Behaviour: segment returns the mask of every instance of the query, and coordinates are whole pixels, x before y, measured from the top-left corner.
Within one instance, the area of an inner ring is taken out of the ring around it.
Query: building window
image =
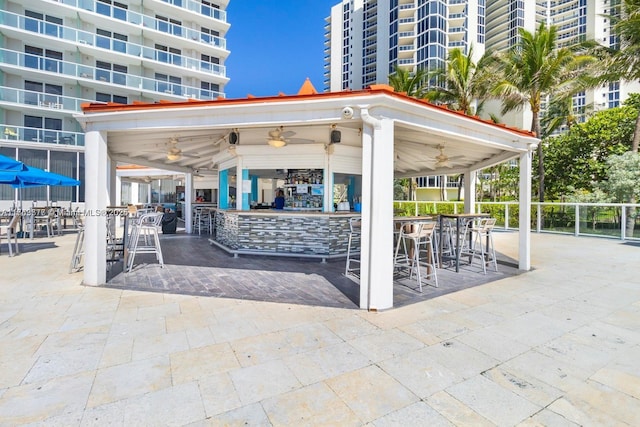
[[[159,92],[162,92],[171,94],[182,95],[181,77],[166,75],[167,74],[156,73],[155,76],[157,88],[155,89]]]
[[[182,36],[182,23],[181,21],[157,15],[156,14],[157,24],[157,30],[160,31],[178,36]]]
[[[28,10],[25,10],[25,30],[35,32],[42,34],[45,34],[54,37],[62,37],[62,31],[63,19],[57,17],[36,12]]]
[[[214,83],[202,81],[201,84],[201,98],[206,99],[213,99],[220,95],[219,90],[220,90],[219,85]]]
[[[26,92],[24,102],[27,104],[43,106],[54,108],[61,108],[62,104],[61,96],[63,89],[61,85],[57,85],[32,81],[24,81],[24,87]]]
[[[105,16],[113,17],[114,18],[125,21],[127,20],[127,13],[128,5],[114,1],[108,0],[97,0],[96,5],[96,12]]]
[[[101,93],[97,92],[96,95],[96,101],[101,102],[106,102],[104,103],[112,102],[122,104],[128,104],[128,99],[126,96],[114,95],[106,93]]]
[[[96,61],[96,79],[101,81],[110,82],[115,84],[126,85],[126,82],[128,70],[126,66],[116,64],[112,64],[107,62],[101,61]]]
[[[206,0],[201,0],[202,5],[201,9],[201,13],[206,16],[212,17],[218,19],[220,19],[220,15],[219,6]]]
[[[163,45],[155,44],[156,54],[156,59],[161,62],[168,63],[175,65],[182,66],[182,57],[181,50],[176,48],[168,47]]]
[[[221,44],[219,37],[219,32],[214,30],[203,27],[201,27],[201,37],[203,42],[216,46],[220,46]]]
[[[109,31],[101,29],[96,29],[96,45],[101,48],[117,51],[123,53],[127,52],[126,46],[128,39],[129,36],[117,33],[113,33]]]
[[[62,52],[39,48],[31,46],[25,45],[24,52],[25,50],[25,66],[31,68],[58,73],[62,71],[62,62],[63,56]]]
[[[220,71],[219,62],[219,58],[210,56],[209,55],[201,54],[201,68],[204,70],[216,72],[216,73]]]
[[[25,126],[24,135],[25,141],[45,142],[52,143],[58,143],[60,139],[60,132],[62,129],[62,119],[24,115],[24,128]]]

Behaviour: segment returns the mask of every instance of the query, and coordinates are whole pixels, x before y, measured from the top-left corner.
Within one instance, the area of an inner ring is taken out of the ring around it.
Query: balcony
[[[415,38],[415,32],[413,31],[407,31],[405,32],[399,32],[398,35],[399,38]]]
[[[161,32],[168,33],[174,36],[226,50],[226,40],[223,38],[209,35],[193,29],[177,25],[129,10],[111,6],[105,3],[88,0],[57,0],[58,2],[81,9],[135,25],[144,27],[148,30],[156,30]],[[32,18],[28,18],[8,12],[3,12],[10,16],[25,18],[31,21],[39,21]],[[56,24],[46,23],[46,28]],[[10,25],[5,18],[3,24]],[[64,27],[66,32],[68,27]]]
[[[1,133],[0,138],[6,141],[21,141],[61,145],[84,146],[84,133],[47,129],[18,126],[3,124],[0,128]]]
[[[413,2],[408,4],[402,4],[398,6],[399,8],[399,10],[412,10],[416,8]]]
[[[8,12],[0,12],[0,18],[4,19],[4,24],[20,30],[30,31],[86,46],[94,47],[133,56],[137,58],[139,57],[169,64],[190,70],[194,70],[226,78],[226,68],[222,65],[203,62],[198,59],[170,53],[145,46],[95,34],[26,17]]]
[[[4,49],[0,49],[0,58],[2,58],[3,67],[15,67],[17,72],[24,70],[39,70],[45,73],[53,73],[78,79],[92,80],[98,82],[120,85],[137,91],[141,90],[161,94],[170,93],[179,97],[189,97],[201,99],[213,99],[225,95],[216,91],[203,91],[199,87],[195,87],[148,78],[85,65],[58,60]]]
[[[204,16],[210,17],[222,22],[227,22],[226,17],[226,11],[221,10],[192,0],[162,0],[163,2],[200,14]]]
[[[3,86],[0,86],[0,102],[16,104],[18,106],[43,108],[55,110],[71,111],[76,112],[81,110],[81,103],[95,102],[95,100],[84,99],[46,93],[30,91]]]

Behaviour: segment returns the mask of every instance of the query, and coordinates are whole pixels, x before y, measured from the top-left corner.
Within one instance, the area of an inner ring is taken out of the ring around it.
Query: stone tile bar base
[[[313,212],[237,211],[217,210],[216,215],[216,224],[214,237],[211,242],[224,247],[234,253],[240,254],[245,253],[270,255],[301,256],[324,258],[345,257],[347,252],[350,228],[349,219],[361,215],[356,213],[317,213]],[[360,251],[360,238],[358,234],[352,241],[352,250]]]

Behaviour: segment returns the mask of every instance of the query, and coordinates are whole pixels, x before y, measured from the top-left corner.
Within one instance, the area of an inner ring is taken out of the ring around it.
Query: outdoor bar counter
[[[324,261],[329,258],[346,257],[350,230],[349,222],[350,218],[360,216],[360,213],[350,212],[339,212],[331,213],[281,210],[271,210],[239,211],[217,209],[215,219],[215,233],[210,242],[236,255],[247,254],[320,258]],[[359,235],[352,242],[352,250],[359,250],[360,244]]]

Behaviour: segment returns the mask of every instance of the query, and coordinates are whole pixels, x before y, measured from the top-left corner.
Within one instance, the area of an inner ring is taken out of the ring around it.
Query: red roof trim
[[[483,119],[477,116],[470,116],[461,111],[451,110],[447,106],[434,104],[426,100],[409,97],[405,93],[395,92],[391,86],[379,84],[381,85],[371,85],[368,89],[360,90],[349,90],[341,92],[332,92],[298,95],[287,95],[281,92],[277,96],[257,97],[248,94],[247,98],[231,99],[220,97],[214,100],[197,100],[191,99],[184,101],[172,101],[162,100],[152,103],[146,103],[135,101],[131,104],[124,104],[84,103],[80,105],[84,113],[150,110],[173,108],[184,108],[211,105],[233,105],[280,102],[299,100],[312,100],[320,98],[344,98],[367,95],[383,94],[428,107],[438,109],[448,113],[463,116],[471,120],[507,129],[514,132],[528,136],[536,136],[533,132],[509,126],[505,124]]]

